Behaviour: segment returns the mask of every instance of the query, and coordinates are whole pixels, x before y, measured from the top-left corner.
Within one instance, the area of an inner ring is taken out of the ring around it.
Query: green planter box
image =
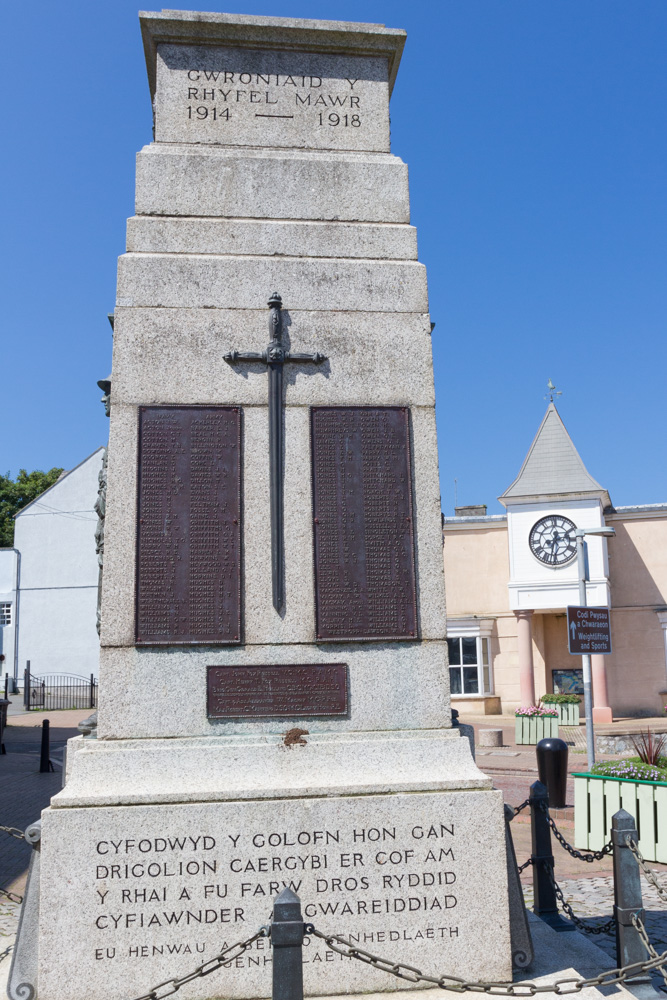
[[[524,744],[535,745],[542,739],[548,737],[558,737],[558,717],[538,717],[540,716],[529,717],[517,716],[515,720],[515,740],[516,744]]]
[[[560,726],[579,726],[580,722],[580,705],[577,703],[563,703],[554,705],[559,711],[558,721]]]
[[[653,782],[574,772],[575,835],[574,842],[579,849],[600,850],[611,838],[611,817],[622,807],[635,818],[639,836],[639,848],[646,860],[667,863],[667,783]]]

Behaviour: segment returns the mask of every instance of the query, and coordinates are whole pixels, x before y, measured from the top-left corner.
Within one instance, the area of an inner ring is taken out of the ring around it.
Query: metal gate
[[[24,671],[24,706],[26,710],[39,709],[43,710],[66,709],[92,709],[97,707],[97,681],[92,673],[89,678],[78,675],[69,674],[47,675],[33,675],[29,668]]]

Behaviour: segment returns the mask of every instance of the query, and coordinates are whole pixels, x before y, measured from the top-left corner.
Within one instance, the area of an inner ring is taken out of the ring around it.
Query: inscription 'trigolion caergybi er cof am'
[[[326,54],[161,44],[158,49],[156,104],[156,141],[195,142],[235,145],[389,151],[387,59]]]

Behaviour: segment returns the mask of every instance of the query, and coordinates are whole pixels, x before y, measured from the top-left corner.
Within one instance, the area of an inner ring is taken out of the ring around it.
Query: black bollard
[[[53,770],[53,766],[50,761],[50,743],[49,720],[44,718],[42,725],[41,743],[40,764],[40,773],[47,773]]]
[[[299,897],[287,886],[275,899],[271,926],[272,968],[273,973],[272,1000],[303,1000],[303,968],[302,947],[304,936],[304,925]]]
[[[568,754],[568,746],[563,740],[556,737],[549,737],[539,741],[536,748],[539,780],[547,787],[550,807],[555,808],[562,808],[566,806]]]

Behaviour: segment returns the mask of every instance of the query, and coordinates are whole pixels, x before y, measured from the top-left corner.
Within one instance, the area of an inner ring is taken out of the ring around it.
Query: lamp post
[[[615,535],[615,529],[610,527],[602,527],[598,528],[577,528],[574,533],[577,547],[577,568],[580,606],[587,607],[586,585],[587,581],[587,548],[584,536],[593,535],[608,537]],[[593,705],[591,659],[590,654],[582,654],[582,660],[584,691],[584,701],[586,721],[586,734],[588,771],[590,771],[595,762],[595,745],[593,721]]]

